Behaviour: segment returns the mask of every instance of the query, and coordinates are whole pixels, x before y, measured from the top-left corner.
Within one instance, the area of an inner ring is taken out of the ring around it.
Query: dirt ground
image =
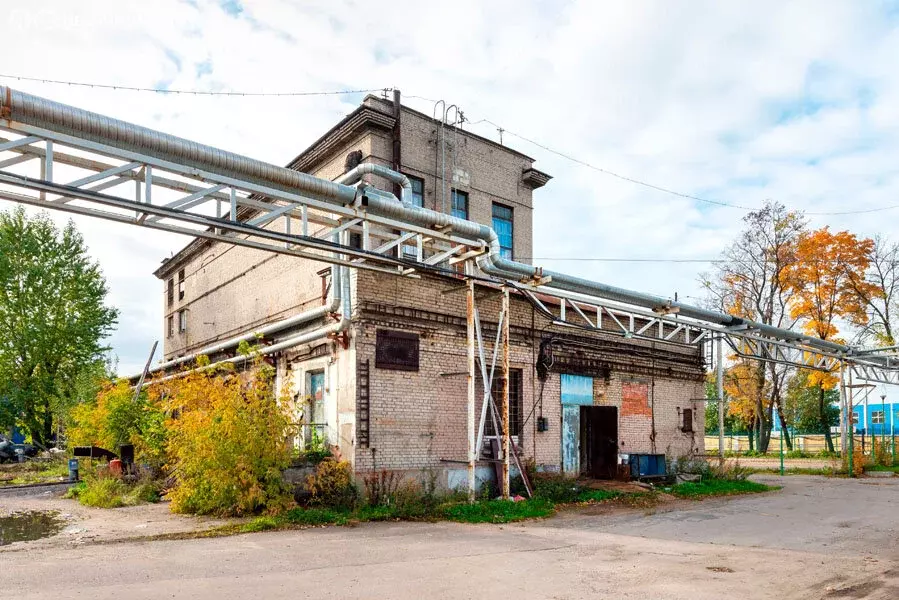
[[[551,519],[507,526],[405,523],[379,523],[348,527],[272,532],[221,538],[88,544],[22,543],[0,549],[0,588],[14,598],[215,598],[478,598],[496,596],[523,598],[592,598],[716,600],[732,597],[758,599],[899,598],[899,480],[764,476],[756,479],[785,486],[780,492],[702,501],[679,501],[653,508],[622,510],[604,506],[567,510]],[[159,512],[157,522],[146,513],[147,529],[160,530],[184,522]],[[131,508],[100,513],[128,515]],[[126,530],[124,516],[116,531]]]
[[[0,552],[26,550],[30,552],[56,548],[102,542],[111,542],[131,538],[203,531],[232,521],[219,519],[171,514],[168,503],[150,504],[114,509],[102,509],[83,506],[76,501],[62,498],[58,492],[35,495],[0,497],[0,517],[13,513],[29,511],[54,511],[65,524],[58,535],[40,540],[0,547]]]

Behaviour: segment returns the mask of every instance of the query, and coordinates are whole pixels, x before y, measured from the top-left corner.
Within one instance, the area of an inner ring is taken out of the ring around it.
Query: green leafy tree
[[[784,411],[787,425],[798,432],[822,434],[831,427],[838,425],[840,413],[838,406],[839,396],[839,389],[824,390],[824,400],[825,404],[823,424],[821,418],[819,390],[809,383],[809,371],[799,370],[789,380],[785,396]]]
[[[102,344],[117,322],[118,311],[106,305],[107,285],[98,264],[90,259],[82,237],[71,221],[60,231],[45,213],[30,218],[22,208],[0,213],[0,396],[6,404],[5,412],[29,433],[34,443],[45,447],[52,437],[55,426],[64,420],[66,410],[74,401],[81,387],[85,370],[96,370],[97,363],[108,349]]]

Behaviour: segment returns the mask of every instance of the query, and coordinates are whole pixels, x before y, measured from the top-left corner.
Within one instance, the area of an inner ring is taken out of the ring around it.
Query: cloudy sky
[[[899,208],[899,1],[732,2],[458,0],[439,4],[419,1],[345,2],[334,0],[109,1],[7,0],[0,27],[6,48],[0,74],[156,88],[268,92],[400,88],[409,105],[430,114],[435,98],[462,106],[473,131],[497,140],[496,122],[505,129],[504,142],[538,159],[537,166],[556,177],[536,194],[535,255],[539,264],[617,285],[684,299],[698,294],[697,275],[707,264],[578,260],[604,258],[713,259],[738,230],[745,210],[659,192],[570,161],[520,138],[516,134],[600,168],[714,202],[757,208],[768,198],[814,214]],[[198,97],[93,89],[1,79],[0,83],[282,165],[357,105],[363,94],[281,98]],[[122,311],[119,329],[111,340],[122,372],[138,371],[152,342],[162,336],[162,287],[151,274],[161,260],[187,243],[185,238],[127,226],[75,218],[111,284],[111,301]],[[894,232],[898,209],[844,215],[809,214],[812,222],[869,235]]]

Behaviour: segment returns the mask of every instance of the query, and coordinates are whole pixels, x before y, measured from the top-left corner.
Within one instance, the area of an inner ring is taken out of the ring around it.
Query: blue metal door
[[[584,376],[561,374],[562,433],[562,469],[566,474],[575,475],[580,474],[581,436],[581,406],[593,406],[593,378]]]

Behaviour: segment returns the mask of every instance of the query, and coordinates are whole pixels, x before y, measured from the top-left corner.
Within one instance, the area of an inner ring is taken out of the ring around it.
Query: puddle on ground
[[[15,542],[36,540],[56,535],[62,529],[65,524],[56,511],[21,511],[0,517],[0,546],[11,544]]]

